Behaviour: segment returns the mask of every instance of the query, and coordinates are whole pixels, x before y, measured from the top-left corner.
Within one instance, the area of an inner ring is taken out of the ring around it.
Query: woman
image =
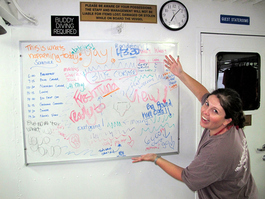
[[[195,158],[188,167],[184,168],[178,166],[170,162],[155,154],[148,154],[133,158],[133,163],[144,161],[152,161],[170,175],[176,179],[182,181],[193,191],[197,191],[200,199],[213,199],[217,198],[230,199],[243,199],[247,198],[256,199],[258,195],[256,186],[250,170],[250,162],[246,139],[243,130],[245,120],[242,108],[242,103],[238,93],[231,89],[218,89],[211,93],[202,85],[183,71],[178,57],[177,62],[171,55],[165,57],[165,66],[185,84],[189,88],[202,104],[200,125],[205,129],[201,138]]]

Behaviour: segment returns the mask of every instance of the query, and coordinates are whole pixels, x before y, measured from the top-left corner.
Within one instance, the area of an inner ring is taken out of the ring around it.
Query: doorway
[[[230,34],[201,33],[200,37],[201,43],[201,83],[210,91],[211,91],[219,87],[225,86],[227,78],[224,81],[224,70],[231,70],[231,66],[244,66],[242,65],[250,66],[255,69],[254,73],[253,86],[250,90],[255,92],[253,99],[254,104],[246,105],[244,111],[251,123],[243,129],[247,138],[249,151],[251,160],[251,170],[259,190],[259,197],[262,198],[265,196],[265,182],[264,184],[265,174],[264,170],[265,166],[265,161],[263,161],[264,151],[257,150],[257,148],[261,148],[265,143],[265,95],[263,86],[265,86],[265,36]],[[250,86],[250,81],[243,81],[244,85],[240,84],[239,90],[240,89],[246,90],[246,86]],[[244,58],[250,59],[253,58],[256,60],[250,63],[245,60],[243,65]],[[241,69],[236,68],[234,74],[238,74]],[[232,63],[233,61],[237,61],[237,63]]]

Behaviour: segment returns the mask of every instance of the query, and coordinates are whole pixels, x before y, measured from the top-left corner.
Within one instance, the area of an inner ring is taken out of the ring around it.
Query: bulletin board
[[[89,41],[20,41],[22,110],[25,159],[25,164],[65,163],[79,161],[90,161],[111,160],[131,157],[149,153],[165,154],[178,153],[179,149],[179,91],[177,78],[164,67],[164,56],[170,54],[176,57],[178,53],[178,43],[132,42],[108,41]]]

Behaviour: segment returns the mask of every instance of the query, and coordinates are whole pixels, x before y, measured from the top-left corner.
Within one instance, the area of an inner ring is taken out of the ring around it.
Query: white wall
[[[126,23],[121,35],[111,35],[111,28],[117,24],[113,23],[80,22],[80,37],[51,37],[50,15],[79,15],[79,0],[19,0],[18,2],[24,11],[36,17],[39,22],[38,26],[28,24],[18,27],[7,27],[1,19],[0,24],[7,30],[7,34],[0,36],[0,66],[1,70],[0,77],[1,86],[0,91],[0,149],[1,153],[0,158],[0,198],[6,199],[15,198],[35,199],[48,198],[90,198],[119,198],[123,199],[136,198],[171,198],[190,199],[195,198],[195,194],[188,189],[184,184],[173,179],[152,163],[132,164],[130,159],[114,161],[108,161],[40,166],[24,166],[24,160],[20,89],[20,73],[19,40],[71,40],[75,39],[100,40],[147,41],[167,41],[179,43],[181,61],[188,74],[200,80],[199,32],[204,31],[231,33],[244,33],[265,35],[264,17],[265,19],[265,3],[256,4],[227,1],[193,0],[182,0],[189,10],[190,18],[186,27],[178,32],[173,32],[163,28],[159,20],[157,24]],[[166,159],[184,167],[188,165],[193,158],[197,146],[196,111],[197,101],[187,89],[180,85],[181,95],[180,104],[181,108],[180,135],[180,155],[165,156]],[[220,24],[219,20],[220,14],[225,14],[245,16],[250,16],[251,26]],[[157,5],[158,11],[165,0],[145,0],[144,4]],[[143,1],[137,0],[126,1],[122,0],[112,1],[105,0],[101,2],[128,3],[143,3]]]

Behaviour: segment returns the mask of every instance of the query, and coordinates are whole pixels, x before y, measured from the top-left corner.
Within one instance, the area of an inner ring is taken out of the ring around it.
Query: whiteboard
[[[178,45],[174,43],[99,41],[20,41],[21,65],[21,85],[23,121],[23,127],[25,158],[25,164],[66,163],[73,161],[87,161],[119,159],[150,153],[165,154],[178,153],[179,147],[179,102],[179,91],[177,78],[164,67],[164,56],[170,54],[176,57],[178,53]]]

